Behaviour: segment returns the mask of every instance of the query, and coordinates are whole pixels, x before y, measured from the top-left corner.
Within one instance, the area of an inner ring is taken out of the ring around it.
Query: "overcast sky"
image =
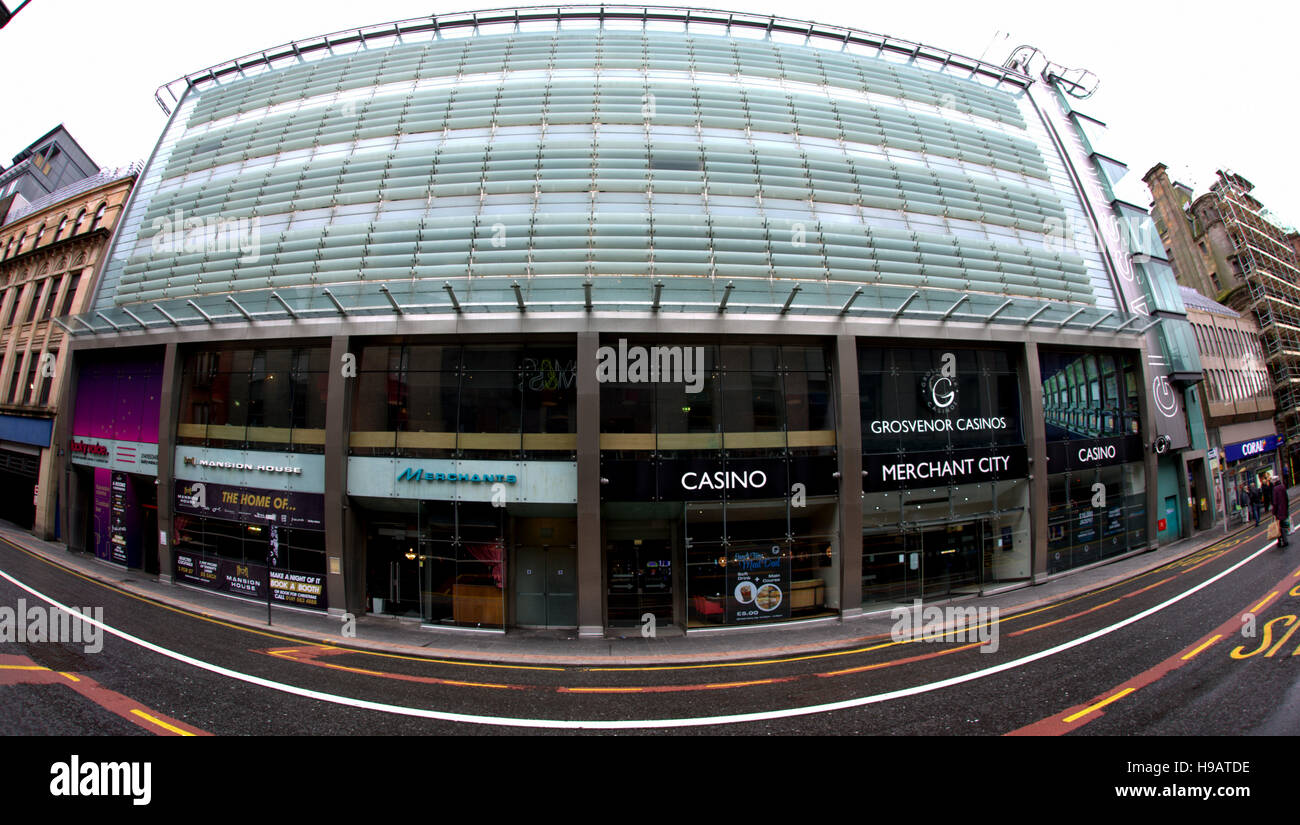
[[[1218,168],[1231,168],[1256,183],[1259,198],[1289,224],[1300,222],[1300,165],[1292,158],[1296,143],[1296,33],[1300,7],[1290,2],[1167,2],[1092,0],[1088,3],[1008,0],[903,0],[899,2],[844,2],[811,0],[795,3],[720,0],[705,5],[855,27],[1001,63],[1016,45],[1033,44],[1059,65],[1091,69],[1101,80],[1097,94],[1078,108],[1110,124],[1106,151],[1131,168],[1119,194],[1144,207],[1151,201],[1140,176],[1156,162],[1166,163],[1172,176],[1204,192]],[[147,157],[166,122],[152,95],[158,86],[177,77],[267,47],[320,34],[399,19],[504,5],[480,0],[426,3],[403,0],[228,0],[218,3],[189,3],[176,0],[33,0],[0,34],[0,154],[5,161],[61,121],[101,166],[117,166]],[[12,9],[20,0],[3,0]]]

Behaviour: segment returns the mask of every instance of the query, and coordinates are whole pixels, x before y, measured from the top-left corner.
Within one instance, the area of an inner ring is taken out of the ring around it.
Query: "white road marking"
[[[169,658],[218,675],[298,696],[366,710],[451,722],[499,726],[559,729],[597,729],[612,730],[692,727],[766,721],[849,709],[925,693],[975,680],[1026,665],[1065,651],[1112,633],[1158,612],[1196,593],[1232,573],[1273,547],[1274,541],[1227,569],[1184,592],[1122,621],[1073,640],[1022,658],[960,676],[899,690],[837,702],[787,709],[720,716],[673,719],[628,720],[553,720],[500,717],[455,713],[381,703],[315,691],[242,673],[163,648],[80,613],[39,592],[0,570],[0,576],[26,592],[119,638]]]

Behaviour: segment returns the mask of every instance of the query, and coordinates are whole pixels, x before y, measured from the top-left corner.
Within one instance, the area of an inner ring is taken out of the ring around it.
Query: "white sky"
[[[1300,223],[1300,164],[1292,161],[1297,127],[1295,41],[1300,5],[1269,0],[1154,2],[1147,0],[1068,2],[1061,0],[908,0],[872,3],[814,0],[793,3],[719,0],[705,5],[855,27],[1001,63],[1017,44],[1036,45],[1057,64],[1091,69],[1101,80],[1097,94],[1077,108],[1110,124],[1107,146],[1097,147],[1130,166],[1119,194],[1143,207],[1151,201],[1140,176],[1157,161],[1167,164],[1171,176],[1204,192],[1218,168],[1231,168],[1256,183],[1259,198],[1288,223]],[[33,0],[0,34],[0,155],[6,166],[16,153],[61,121],[102,167],[118,166],[147,157],[166,122],[152,95],[159,85],[182,75],[264,48],[324,33],[400,19],[504,5],[486,0],[422,3],[405,0],[225,0],[219,3],[183,3],[176,0]]]

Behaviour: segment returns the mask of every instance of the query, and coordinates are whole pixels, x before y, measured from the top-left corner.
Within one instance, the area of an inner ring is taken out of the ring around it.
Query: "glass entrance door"
[[[863,559],[862,582],[864,603],[907,603],[920,596],[920,552],[909,544],[904,535],[895,527],[886,530],[874,530],[863,533]]]
[[[632,626],[642,624],[642,617],[647,613],[654,614],[657,627],[674,623],[672,575],[672,547],[668,538],[651,539],[615,539],[606,544],[608,583],[608,626]]]
[[[397,616],[420,616],[420,565],[417,549],[418,541],[414,535],[406,535],[407,531],[397,526],[381,526],[373,529],[367,545],[367,591],[371,601],[371,612]]]
[[[921,554],[923,598],[933,598],[951,595],[977,593],[981,585],[983,568],[983,520],[923,526],[918,530],[907,535],[913,551]]]

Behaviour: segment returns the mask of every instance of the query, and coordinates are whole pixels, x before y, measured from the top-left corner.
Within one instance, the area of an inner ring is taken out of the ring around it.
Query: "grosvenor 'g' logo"
[[[958,386],[956,378],[956,356],[950,352],[944,352],[941,357],[939,369],[926,372],[922,378],[922,395],[926,406],[936,413],[947,413],[955,410],[958,393]]]

